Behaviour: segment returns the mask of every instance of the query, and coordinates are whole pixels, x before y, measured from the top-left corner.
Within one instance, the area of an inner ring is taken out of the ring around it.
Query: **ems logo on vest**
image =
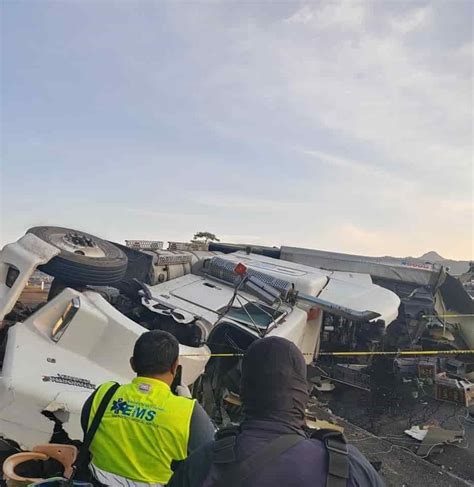
[[[113,400],[112,407],[111,405],[110,410],[116,415],[128,417],[134,419],[142,420],[147,422],[151,422],[155,419],[156,411],[146,407],[142,407],[138,404],[132,402],[128,402],[120,398],[116,399],[118,400]]]

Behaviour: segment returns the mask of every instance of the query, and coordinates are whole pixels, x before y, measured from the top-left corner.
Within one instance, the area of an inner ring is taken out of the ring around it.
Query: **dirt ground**
[[[48,293],[48,287],[42,290],[40,286],[27,286],[23,291],[19,299],[22,304],[28,306],[34,306],[46,301]]]
[[[474,485],[474,418],[469,415],[466,408],[455,404],[439,401],[426,397],[403,401],[395,407],[382,408],[375,404],[369,392],[338,384],[332,393],[317,393],[316,415],[322,419],[331,419],[344,427],[348,440],[363,452],[371,462],[381,462],[380,473],[388,486],[413,487],[430,485],[452,487]],[[438,425],[446,429],[464,431],[464,439],[461,444],[441,446],[440,451],[433,450],[425,459],[415,455],[420,442],[404,434],[404,430],[416,425],[422,426],[427,424]]]

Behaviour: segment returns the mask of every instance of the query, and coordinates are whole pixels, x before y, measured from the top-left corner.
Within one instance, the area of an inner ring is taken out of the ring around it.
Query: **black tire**
[[[128,261],[126,254],[114,244],[84,232],[60,227],[41,226],[31,228],[27,232],[35,235],[49,244],[58,248],[62,251],[47,263],[38,267],[42,271],[67,283],[78,285],[93,285],[102,286],[116,283],[123,279],[126,272]],[[71,251],[57,244],[68,235],[78,235],[82,238],[88,240],[102,256],[96,256],[80,255],[81,250]]]

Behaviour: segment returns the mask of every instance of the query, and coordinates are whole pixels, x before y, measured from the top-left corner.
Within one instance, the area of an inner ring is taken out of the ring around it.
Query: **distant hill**
[[[469,261],[458,261],[444,258],[435,251],[430,251],[419,257],[407,257],[407,260],[410,260],[422,262],[437,263],[449,268],[449,273],[454,276],[461,275],[465,273],[469,270]]]
[[[430,251],[417,258],[421,260],[425,260],[429,261],[436,262],[447,260],[441,256],[435,251]]]

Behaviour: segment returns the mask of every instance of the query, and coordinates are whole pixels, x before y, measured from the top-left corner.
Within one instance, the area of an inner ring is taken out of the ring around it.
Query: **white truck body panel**
[[[367,310],[375,311],[380,314],[379,320],[383,320],[386,327],[397,318],[400,301],[399,297],[394,293],[380,286],[371,283],[365,283],[359,278],[354,278],[352,273],[341,276],[342,273],[338,273],[338,276],[330,276],[329,281],[325,288],[321,291],[318,297],[337,304],[343,306],[360,311]]]
[[[14,439],[28,447],[44,442],[48,442],[51,436],[53,423],[41,414],[43,410],[62,411],[66,420],[63,427],[75,440],[82,437],[79,421],[82,405],[98,384],[112,380],[124,383],[128,382],[134,377],[129,362],[136,339],[147,330],[120,313],[99,295],[93,292],[80,292],[66,288],[62,293],[22,323],[17,324],[10,328],[0,381],[0,435]],[[205,346],[197,348],[180,345],[180,360],[183,366],[183,382],[190,384],[202,373],[209,358],[210,350]],[[61,317],[70,302],[75,297],[80,299],[80,307],[57,342],[51,339],[53,327]]]
[[[38,266],[46,263],[61,251],[57,248],[45,242],[36,236],[28,233],[17,241],[6,245],[0,252],[0,321],[4,318],[6,314],[10,312],[19,298],[21,293],[26,286],[30,277]],[[7,276],[10,266],[19,271],[19,274],[11,287],[7,286],[6,281]]]

